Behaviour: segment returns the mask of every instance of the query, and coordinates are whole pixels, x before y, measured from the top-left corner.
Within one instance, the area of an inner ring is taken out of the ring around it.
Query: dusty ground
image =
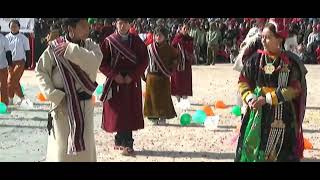
[[[188,113],[192,113],[196,110],[201,108],[202,104],[213,105],[216,100],[223,100],[230,108],[226,109],[214,109],[214,113],[220,116],[220,120],[218,129],[214,131],[208,130],[201,126],[196,126],[180,127],[178,118],[169,120],[169,124],[165,126],[153,126],[146,118],[145,123],[145,129],[134,132],[135,146],[137,153],[137,157],[123,157],[113,150],[113,134],[108,134],[100,129],[102,107],[97,103],[95,118],[95,130],[98,161],[149,161],[147,162],[160,161],[178,162],[183,161],[233,161],[235,149],[235,145],[231,145],[231,140],[234,136],[236,127],[240,122],[239,118],[231,115],[230,110],[232,105],[236,104],[236,85],[238,73],[232,70],[231,64],[218,64],[215,66],[197,66],[193,67],[193,88],[194,96],[190,98],[192,106]],[[47,139],[46,126],[46,104],[38,103],[35,110],[28,110],[18,109],[7,115],[0,115],[0,161],[43,161],[45,156]],[[320,161],[320,143],[319,139],[320,135],[320,91],[318,91],[319,83],[319,70],[320,66],[314,65],[306,65],[309,72],[307,76],[308,90],[307,109],[303,127],[304,127],[305,137],[310,140],[313,145],[313,149],[305,151],[305,161]],[[24,75],[21,81],[25,88],[25,94],[36,102],[36,93],[39,92],[34,76],[34,72],[28,71]],[[103,82],[103,76],[99,73],[98,80],[99,84]],[[176,113],[181,113],[178,109]],[[176,103],[175,97],[173,102]]]

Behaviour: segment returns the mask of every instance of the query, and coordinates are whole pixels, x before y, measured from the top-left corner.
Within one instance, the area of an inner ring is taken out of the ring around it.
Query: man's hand
[[[115,80],[117,84],[124,84],[125,82],[125,81],[122,75],[120,74],[119,74],[115,76],[114,80]]]
[[[124,79],[124,80],[126,84],[130,84],[132,82],[132,78],[131,77],[127,75]]]
[[[57,47],[57,55],[59,56],[63,56],[65,52],[68,45],[68,43],[64,43],[60,45]]]

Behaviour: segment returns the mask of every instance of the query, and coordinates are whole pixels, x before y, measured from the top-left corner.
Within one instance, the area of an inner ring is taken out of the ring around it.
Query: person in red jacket
[[[144,42],[146,46],[151,45],[149,44],[153,43],[153,34],[150,30],[147,35],[147,37]]]

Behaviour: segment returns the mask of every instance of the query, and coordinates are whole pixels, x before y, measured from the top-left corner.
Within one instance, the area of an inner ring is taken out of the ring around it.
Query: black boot
[[[181,96],[176,96],[177,100],[177,102],[180,102],[181,98]]]
[[[133,148],[133,143],[134,139],[132,137],[132,132],[129,132],[125,135],[127,135],[126,138],[125,143],[125,147],[122,152],[122,155],[127,156],[135,156],[135,154]]]
[[[125,146],[125,143],[124,134],[120,132],[117,132],[116,136],[115,134],[115,142],[114,149],[117,150],[123,150]]]
[[[153,124],[154,125],[158,125],[159,118],[152,117],[148,117],[148,118]]]
[[[133,145],[134,139],[131,138],[130,140],[126,140],[126,145],[122,152],[122,155],[127,156],[135,156],[135,151],[134,153]]]

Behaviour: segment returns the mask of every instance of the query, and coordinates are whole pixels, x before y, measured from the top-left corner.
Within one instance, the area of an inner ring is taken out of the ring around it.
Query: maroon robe
[[[171,45],[176,48],[178,48],[178,44],[180,44],[183,48],[185,52],[186,61],[185,62],[185,70],[181,71],[176,70],[171,76],[171,94],[175,96],[192,96],[192,70],[191,66],[194,60],[193,53],[193,38],[188,35],[185,36],[180,33],[178,33],[174,38]]]
[[[129,131],[136,130],[144,128],[144,123],[142,107],[142,98],[141,81],[141,77],[145,70],[148,64],[148,56],[147,49],[145,45],[141,39],[137,35],[129,34],[130,41],[124,42],[126,46],[130,48],[135,53],[136,59],[136,64],[130,61],[121,54],[118,62],[114,68],[111,67],[111,60],[115,61],[114,60],[118,54],[116,50],[112,45],[110,49],[110,46],[108,38],[101,44],[101,48],[103,55],[103,59],[100,67],[100,71],[106,76],[111,79],[114,79],[118,73],[127,74],[133,79],[130,85],[124,84],[119,85],[114,80],[111,85],[112,91],[112,95],[111,99],[105,101],[103,104],[102,127],[105,131],[110,132]],[[115,32],[113,35],[116,34],[116,37],[120,38],[119,34]],[[112,48],[112,60],[111,57],[111,50]],[[131,42],[131,45],[128,43]]]

